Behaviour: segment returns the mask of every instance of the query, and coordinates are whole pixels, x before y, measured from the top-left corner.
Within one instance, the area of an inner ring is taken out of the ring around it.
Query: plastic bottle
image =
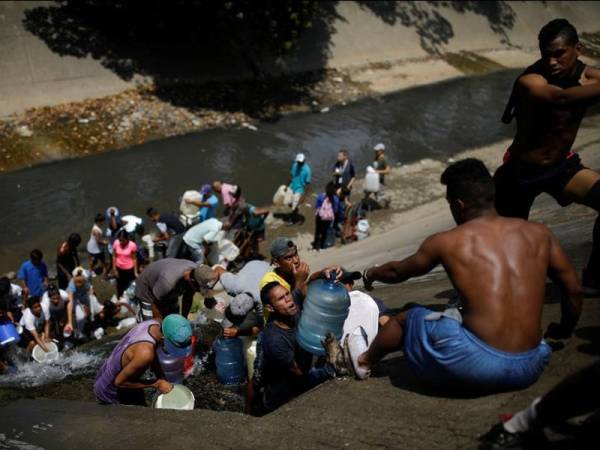
[[[246,378],[246,374],[244,360],[243,344],[240,338],[227,338],[219,337],[214,341],[213,348],[215,352],[216,372],[219,382],[226,385],[241,384],[245,382]]]
[[[309,285],[299,325],[297,331],[297,340],[300,346],[311,353],[317,355],[325,355],[325,350],[321,343],[328,332],[333,332],[337,339],[341,339],[343,332],[343,325],[348,315],[350,304],[350,299],[347,291],[341,283],[336,281],[334,272],[329,280],[321,279],[315,281]]]
[[[167,353],[159,346],[157,352],[158,359],[162,369],[165,376],[165,379],[171,383],[180,384],[184,379],[184,365],[185,357],[175,357]]]

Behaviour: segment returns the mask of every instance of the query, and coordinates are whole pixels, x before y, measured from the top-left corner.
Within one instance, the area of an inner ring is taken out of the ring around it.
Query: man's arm
[[[44,352],[48,352],[49,350],[46,346],[43,339],[40,336],[37,331],[38,330],[32,329],[34,330],[28,330],[34,339],[35,342],[41,347]]]
[[[401,261],[392,261],[378,267],[377,266],[366,270],[363,277],[366,289],[372,290],[372,282],[379,281],[388,284],[393,284],[400,283],[410,278],[423,275],[431,271],[440,262],[439,255],[439,235],[434,235],[427,238],[421,245],[415,254]]]
[[[549,231],[551,244],[550,250],[549,273],[550,277],[560,285],[561,293],[561,319],[560,324],[552,323],[548,328],[546,335],[548,337],[560,339],[570,337],[576,325],[581,313],[583,298],[583,291],[576,274],[575,270],[561,246],[557,238]]]
[[[586,102],[591,103],[600,100],[600,83],[595,83],[563,89],[557,86],[550,84],[543,76],[535,74],[531,74],[523,76],[519,80],[517,86],[519,90],[532,99],[555,105],[567,105],[580,102]]]
[[[146,382],[137,380],[141,375],[153,362],[155,354],[148,343],[148,345],[139,346],[135,349],[133,358],[119,373],[116,377],[114,383],[117,388],[130,389],[143,389],[149,387],[157,388],[163,393],[169,392],[173,387],[170,383],[163,379],[158,379],[154,381],[148,381]]]
[[[186,318],[187,318],[188,315],[191,309],[191,307],[193,303],[194,291],[192,291],[190,287],[189,289],[186,289],[182,296],[181,304],[181,315]]]
[[[200,208],[205,207],[211,206],[212,205],[208,202],[201,201],[190,199],[185,199],[186,203],[195,205],[196,206]]]
[[[51,341],[50,336],[50,322],[47,318],[44,323],[44,342],[49,342]]]
[[[350,163],[350,174],[351,178],[347,185],[347,188],[350,190],[355,182],[356,178],[354,166]]]

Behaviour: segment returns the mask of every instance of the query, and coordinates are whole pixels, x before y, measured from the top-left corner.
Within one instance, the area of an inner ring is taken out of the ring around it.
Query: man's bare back
[[[466,159],[452,164],[443,172],[440,182],[447,186],[446,199],[458,227],[429,236],[414,254],[400,261],[394,261],[364,270],[363,281],[366,289],[372,289],[374,280],[392,285],[428,273],[439,264],[443,265],[451,281],[462,297],[463,308],[462,319],[452,307],[443,314],[435,313],[421,306],[409,309],[391,318],[381,330],[368,348],[360,333],[353,332],[347,345],[357,377],[368,377],[369,368],[389,352],[402,348],[411,367],[422,376],[437,383],[485,386],[489,388],[519,388],[530,384],[538,378],[548,361],[551,351],[546,343],[542,342],[541,318],[547,276],[551,276],[561,287],[561,324],[550,324],[546,335],[555,338],[565,338],[571,335],[581,312],[582,291],[574,269],[554,235],[542,224],[530,223],[522,219],[499,216],[494,206],[495,196],[494,181],[483,163],[475,159]]]
[[[511,352],[522,352],[538,346],[542,335],[541,320],[545,289],[545,282],[549,266],[557,266],[565,256],[553,235],[544,225],[494,215],[481,217],[465,223],[452,230],[430,237],[431,251],[438,254],[454,285],[463,297],[463,324],[481,339],[495,348]]]

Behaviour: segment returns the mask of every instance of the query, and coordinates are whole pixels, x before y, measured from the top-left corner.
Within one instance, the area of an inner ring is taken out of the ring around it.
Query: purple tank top
[[[156,339],[149,334],[148,329],[153,325],[161,325],[157,320],[148,320],[137,325],[132,329],[121,339],[108,358],[103,364],[97,374],[94,386],[94,392],[97,398],[104,403],[113,404],[119,403],[118,393],[117,388],[114,384],[116,378],[122,369],[121,363],[124,352],[132,345],[141,342],[148,342],[154,345],[157,343]]]

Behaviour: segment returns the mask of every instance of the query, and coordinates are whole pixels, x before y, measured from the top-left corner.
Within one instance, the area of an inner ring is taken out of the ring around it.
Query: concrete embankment
[[[392,87],[428,82],[444,77],[462,75],[461,67],[454,67],[453,59],[428,61],[421,67],[413,63],[439,53],[473,52],[502,66],[528,62],[519,49],[535,48],[537,31],[547,21],[556,17],[567,17],[583,32],[596,32],[600,21],[600,4],[596,2],[562,2],[481,2],[416,2],[380,5],[375,2],[340,2],[335,5],[335,17],[329,25],[330,34],[321,36],[309,29],[301,41],[299,52],[275,65],[270,61],[260,62],[268,72],[291,73],[329,68],[342,69],[372,65],[371,70],[384,72],[397,62],[405,68],[393,70],[381,84],[392,83]],[[51,50],[40,36],[44,36],[40,29],[44,24],[33,20],[32,11],[50,12],[59,5],[49,1],[8,1],[0,3],[0,116],[23,111],[32,107],[52,105],[115,94],[135,86],[135,81],[126,81],[110,70],[106,55],[89,53],[77,48],[77,42],[68,43],[69,36],[64,36],[65,46],[61,48],[52,40],[55,50]],[[203,81],[250,76],[250,71],[227,73],[232,61],[216,61],[211,69],[197,75],[197,81]],[[313,44],[320,40],[326,41],[317,46]]]
[[[600,55],[598,35],[600,6],[597,2],[328,2],[329,18],[302,36],[297,54],[283,58],[264,58],[256,61],[267,78],[259,83],[252,81],[251,71],[234,58],[206,59],[199,70],[189,71],[189,55],[163,61],[151,51],[139,54],[103,41],[91,24],[69,15],[71,10],[54,2],[0,2],[0,118],[0,172],[45,162],[123,148],[146,141],[214,127],[240,127],[261,120],[275,120],[283,114],[297,111],[320,110],[401,89],[467,75],[525,66],[537,58],[536,33],[544,23],[555,17],[566,17],[579,27],[589,62]],[[160,70],[169,67],[168,77]]]

